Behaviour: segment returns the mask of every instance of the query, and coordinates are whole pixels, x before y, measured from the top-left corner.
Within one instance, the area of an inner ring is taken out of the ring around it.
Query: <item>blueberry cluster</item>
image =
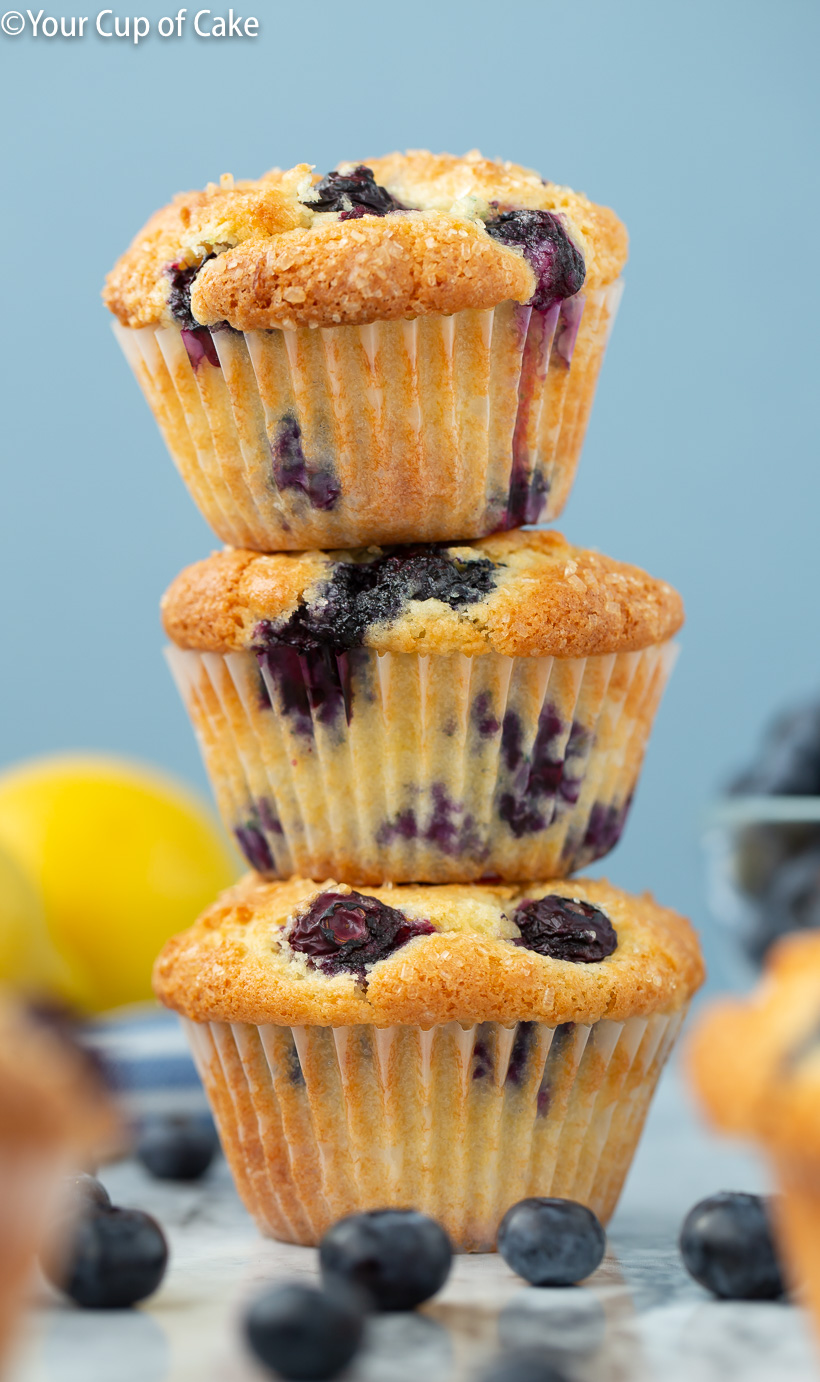
[[[350,172],[331,171],[313,188],[310,197],[305,199],[304,204],[314,211],[324,213],[338,213],[340,220],[354,219],[366,215],[382,216],[405,209],[386,189],[376,183],[372,170],[364,165],[358,165]]]
[[[341,651],[361,646],[370,626],[395,620],[410,601],[438,600],[457,610],[483,599],[494,590],[497,567],[486,557],[466,559],[455,557],[446,549],[429,544],[390,550],[355,562],[335,562],[330,575],[310,601],[303,601],[287,619],[280,622],[260,621],[255,632],[255,648],[263,654],[272,647],[288,646],[303,650],[325,647]]]

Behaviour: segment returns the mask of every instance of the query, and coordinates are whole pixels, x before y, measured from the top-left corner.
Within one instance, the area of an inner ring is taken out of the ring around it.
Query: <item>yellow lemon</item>
[[[0,844],[40,902],[47,932],[64,969],[52,975],[52,991],[91,1011],[149,998],[151,966],[167,937],[191,924],[197,915],[237,874],[236,859],[218,824],[197,797],[173,779],[151,769],[117,758],[85,754],[48,757],[17,765],[0,774]]]
[[[16,862],[4,849],[0,848],[0,984],[16,989],[32,997],[71,995],[81,982],[57,953],[48,934],[41,900],[32,883]]]

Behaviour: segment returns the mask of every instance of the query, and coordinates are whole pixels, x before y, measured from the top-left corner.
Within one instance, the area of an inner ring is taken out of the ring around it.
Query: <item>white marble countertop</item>
[[[495,1255],[458,1257],[443,1292],[416,1314],[373,1317],[365,1349],[343,1377],[350,1382],[468,1382],[508,1343],[542,1343],[574,1382],[775,1382],[817,1382],[820,1371],[805,1314],[793,1304],[717,1302],[687,1277],[677,1254],[676,1237],[684,1213],[700,1198],[719,1189],[765,1189],[765,1174],[754,1158],[708,1137],[696,1122],[674,1070],[666,1074],[619,1209],[609,1231],[609,1252],[600,1270],[581,1288],[554,1292],[526,1287]],[[153,1182],[130,1162],[110,1168],[101,1175],[116,1203],[147,1208],[163,1223],[171,1243],[171,1264],[161,1290],[140,1309],[112,1312],[81,1311],[43,1296],[34,1304],[9,1382],[259,1382],[265,1375],[244,1353],[238,1326],[244,1302],[267,1282],[316,1275],[316,1252],[262,1240],[237,1199],[223,1161],[199,1185],[188,1187]]]

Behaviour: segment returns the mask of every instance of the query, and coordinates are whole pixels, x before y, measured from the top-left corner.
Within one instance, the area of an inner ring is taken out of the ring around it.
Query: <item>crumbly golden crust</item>
[[[453,1021],[476,1022],[533,1020],[553,1025],[568,1022],[590,1023],[679,1010],[703,980],[703,966],[697,940],[688,922],[647,895],[633,897],[600,880],[577,879],[546,883],[365,887],[361,891],[434,926],[437,933],[417,937],[368,970],[366,991],[353,974],[325,975],[308,967],[306,959],[281,941],[282,930],[295,912],[323,891],[345,886],[297,879],[267,884],[251,873],[219,898],[192,928],[166,943],[154,969],[154,989],[161,1002],[193,1020],[306,1025],[438,1025]],[[551,959],[510,943],[520,932],[509,918],[519,902],[549,893],[585,900],[607,912],[618,935],[617,950],[602,962],[586,964]]]
[[[773,949],[761,984],[750,997],[720,1001],[707,1011],[695,1029],[688,1050],[693,1082],[709,1118],[726,1133],[758,1139],[777,1156],[810,1160],[816,1164],[820,1158],[820,934],[788,936]]]
[[[440,600],[408,601],[396,619],[368,626],[363,644],[381,652],[461,652],[470,656],[492,651],[511,656],[581,657],[642,649],[670,638],[684,621],[681,598],[671,587],[636,568],[570,545],[559,533],[518,530],[445,549],[463,559],[486,557],[498,566],[494,589],[481,600],[454,609]],[[244,649],[253,645],[258,622],[285,620],[301,602],[322,599],[322,585],[331,577],[334,563],[365,556],[348,552],[263,555],[228,549],[185,569],[172,584],[161,603],[166,634],[180,647],[222,652]]]
[[[587,288],[613,282],[626,262],[627,233],[615,214],[566,188],[546,183],[530,170],[469,154],[464,158],[413,151],[371,161],[375,176],[411,213],[339,221],[335,213],[317,212],[301,200],[319,180],[304,163],[284,173],[274,170],[257,181],[234,182],[228,175],[202,192],[184,193],[152,217],[108,276],[103,296],[108,307],[127,328],[172,322],[168,302],[170,265],[196,265],[215,253],[196,278],[192,294],[192,313],[203,325],[225,320],[238,330],[348,324],[493,307],[504,301],[526,302],[534,292],[535,276],[519,250],[494,241],[484,230],[484,220],[506,209],[525,208],[558,211],[585,258]]]
[[[506,301],[526,302],[535,290],[535,275],[521,255],[492,239],[477,222],[440,213],[419,211],[396,217],[368,217],[342,222],[322,216],[323,223],[272,238],[253,237],[205,265],[196,280],[191,307],[197,320],[208,326],[226,320],[241,330],[353,324],[489,308]]]

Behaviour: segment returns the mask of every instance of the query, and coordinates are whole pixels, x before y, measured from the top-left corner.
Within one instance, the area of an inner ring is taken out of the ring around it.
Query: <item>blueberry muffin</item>
[[[803,1290],[820,1336],[820,934],[796,934],[780,940],[768,953],[763,979],[752,995],[717,1003],[700,1018],[688,1050],[693,1083],[708,1117],[720,1131],[752,1141],[766,1154],[782,1193],[774,1199],[776,1221],[793,1282]]]
[[[151,218],[109,276],[103,298],[117,320],[117,334],[193,497],[218,536],[230,544],[268,551],[474,537],[559,515],[572,482],[608,334],[616,311],[626,250],[626,231],[612,212],[515,164],[415,151],[340,166],[321,178],[306,164],[238,183],[229,176],[199,192],[182,194]]]
[[[159,1000],[182,1014],[239,1191],[263,1232],[288,1241],[314,1244],[335,1219],[361,1208],[414,1205],[441,1221],[460,1250],[492,1251],[499,1221],[510,1204],[528,1195],[562,1195],[588,1203],[605,1222],[615,1207],[659,1074],[703,971],[695,934],[685,920],[647,897],[632,897],[601,881],[364,888],[299,879],[270,883],[250,874],[215,903],[192,928],[168,942],[155,965],[154,986]]]
[[[0,995],[0,1246],[0,1368],[5,1360],[42,1238],[61,1208],[62,1175],[81,1168],[85,1159],[109,1144],[114,1124],[100,1087],[79,1050],[62,1039],[57,1031],[37,1020],[6,995]]]
[[[672,636],[682,622],[681,600],[671,587],[636,569],[572,546],[557,533],[518,531],[456,546],[261,555],[249,551],[225,550],[183,571],[163,599],[164,626],[173,644],[169,660],[194,725],[223,818],[252,867],[271,876],[333,877],[352,883],[564,876],[606,854],[619,838],[638,778],[648,734],[673,657]]]

